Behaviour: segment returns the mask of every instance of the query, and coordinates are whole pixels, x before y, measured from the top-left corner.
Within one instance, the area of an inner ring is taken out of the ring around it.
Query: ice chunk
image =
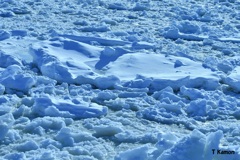
[[[118,3],[111,3],[108,5],[108,9],[112,9],[121,10],[127,10],[127,8],[126,4]]]
[[[178,28],[174,27],[171,27],[173,28],[169,28],[164,34],[164,37],[170,39],[176,40],[180,38],[181,39],[192,41],[202,41],[207,38],[208,38],[207,36],[203,36],[192,34],[190,34],[180,33]],[[183,32],[187,32],[189,31],[185,31]]]
[[[204,149],[206,141],[206,138],[204,134],[197,130],[194,130],[190,136],[186,137],[185,137],[178,142],[172,147],[170,149],[166,150],[159,156],[157,160],[168,160],[172,159],[179,160],[188,160],[192,159],[196,160],[200,160],[204,159]]]
[[[154,49],[155,47],[155,45],[147,42],[135,42],[132,44],[132,48],[135,49]]]
[[[0,16],[3,17],[12,17],[16,15],[11,11],[4,10],[0,10]]]
[[[175,95],[172,88],[169,86],[165,88],[160,91],[157,91],[153,93],[152,97],[158,100],[160,100],[167,97],[174,102],[178,102],[178,101],[182,100],[179,96]]]
[[[39,85],[43,85],[47,86],[47,85],[51,86],[55,86],[57,83],[57,81],[49,78],[45,76],[37,76],[36,79],[36,85],[38,86]]]
[[[12,65],[8,66],[5,70],[2,70],[4,71],[0,73],[0,76],[3,77],[7,77],[8,76],[17,74],[22,72],[22,70],[20,66],[16,65]]]
[[[0,73],[0,84],[4,85],[7,90],[7,88],[11,89],[24,92],[25,93],[27,93],[30,88],[35,84],[35,80],[31,74],[25,73],[24,72],[18,65],[10,65],[12,66],[8,66],[4,71]]]
[[[74,118],[74,115],[73,115],[66,111],[60,111],[54,106],[50,106],[44,109],[43,107],[42,110],[43,108],[42,112],[43,112],[45,116],[56,117],[60,117],[58,116],[68,118]]]
[[[178,114],[183,114],[184,112],[181,106],[176,104],[169,104],[159,103],[155,106],[159,108],[164,108],[167,110],[165,111],[172,112]]]
[[[114,136],[114,135],[123,131],[120,127],[116,126],[108,125],[99,125],[101,126],[96,126],[92,129],[95,131],[94,136],[98,137],[105,136]]]
[[[130,88],[136,88],[141,89],[139,88],[145,89],[143,88],[148,89],[147,87],[149,87],[150,83],[151,85],[152,79],[150,78],[148,78],[140,76],[138,78],[138,74],[137,77],[135,80],[131,80],[131,81],[126,83],[124,86]]]
[[[8,160],[19,159],[26,159],[26,157],[24,153],[9,153],[11,154],[7,154],[6,156],[3,157]]]
[[[96,61],[96,59],[100,54],[101,49],[85,44],[78,42],[67,40],[63,40],[63,48],[53,46],[48,43],[41,44],[36,44],[31,47],[31,54],[33,57],[34,62],[39,68],[43,75],[58,81],[58,82],[62,83],[62,82],[78,84],[91,84],[96,86],[101,89],[113,88],[115,84],[119,82],[119,79],[115,76],[110,75],[108,76],[99,76],[99,73],[94,72],[95,68],[91,61]],[[66,51],[69,54],[65,54]]]
[[[100,21],[103,22],[107,24],[113,25],[117,25],[117,22],[114,20],[110,18],[105,18]]]
[[[150,6],[147,4],[136,3],[134,7],[133,6],[133,11],[141,11],[148,10]]]
[[[206,138],[206,142],[204,150],[205,150],[204,153],[205,151],[204,155],[205,159],[213,159],[214,155],[212,152],[209,152],[213,150],[211,149],[217,149],[219,148],[219,144],[221,139],[223,136],[223,132],[219,130],[219,131],[214,132],[209,134]]]
[[[84,20],[76,20],[76,21],[72,23],[75,25],[87,26],[88,24],[88,22]]]
[[[12,106],[11,107],[9,103],[5,103],[6,104],[1,104],[0,111],[0,115],[3,115],[7,113],[11,113],[13,109]],[[5,100],[3,99],[2,99],[3,101]],[[9,100],[7,101],[9,102]]]
[[[0,116],[0,124],[5,124],[5,122],[8,126],[9,127],[10,127],[14,124],[15,120],[12,114],[13,113],[7,113],[5,114]]]
[[[11,36],[9,32],[2,30],[0,30],[0,41],[10,38],[10,36]]]
[[[164,33],[164,37],[167,38],[174,39],[175,40],[179,38],[180,38],[179,30],[176,28],[170,28]]]
[[[64,147],[69,146],[73,146],[74,144],[74,140],[71,134],[71,130],[68,128],[62,128],[57,134],[55,138],[57,141],[61,142],[61,143]]]
[[[158,141],[155,145],[155,147],[158,149],[156,150],[152,153],[156,160],[165,150],[166,150],[172,147],[178,140],[178,138],[176,136],[169,132],[170,133],[166,132],[168,133],[159,133],[158,136]]]
[[[191,100],[195,100],[199,98],[204,98],[204,94],[199,90],[192,88],[187,88],[184,86],[183,85],[180,89],[180,92],[182,95],[184,97]]]
[[[21,140],[21,136],[20,136],[19,132],[12,129],[10,129],[6,135],[5,137],[7,138],[4,139],[4,143],[7,144],[11,144],[17,141]]]
[[[181,33],[190,34],[194,34],[199,32],[200,31],[200,27],[196,24],[190,21],[184,21],[182,22],[177,26],[179,30]]]
[[[21,66],[21,64],[20,60],[17,59],[17,58],[7,54],[0,50],[0,67],[5,68],[6,68],[11,65],[15,65],[13,64]]]
[[[62,119],[63,118],[55,117],[56,118],[50,117],[45,117],[43,118],[37,118],[32,121],[25,126],[25,131],[31,133],[33,132],[34,133],[36,128],[39,126],[43,128],[43,129],[48,131],[48,130],[52,129],[50,130],[59,130],[67,125],[65,123]]]
[[[112,30],[107,26],[103,25],[101,26],[97,26],[83,27],[81,29],[82,32],[106,32]]]
[[[24,152],[33,150],[37,150],[39,148],[38,144],[34,141],[32,140],[28,140],[27,142],[20,144],[16,146],[16,150],[21,151],[19,152]]]
[[[87,80],[92,77],[91,75],[92,73],[90,67],[85,64],[83,60],[88,61],[86,60],[90,60],[86,56],[92,56],[88,54],[93,54],[94,52],[95,51],[91,52],[87,51],[93,49],[89,48],[86,49],[86,45],[84,46],[77,43],[66,41],[65,41],[64,45],[67,49],[71,49],[67,51],[68,50],[62,48],[56,47],[49,45],[49,43],[42,45],[44,44],[37,44],[31,48],[31,52],[30,52],[33,57],[34,63],[36,63],[39,69],[41,70],[42,74],[53,79],[57,80],[58,82],[77,83],[82,83],[78,81],[82,81]],[[76,50],[80,50],[84,53],[80,53],[75,51],[71,51],[72,48],[73,50],[75,45],[77,45],[77,46]],[[66,50],[68,53],[69,54],[65,54]]]
[[[41,145],[38,145],[42,148],[48,148],[49,146],[53,146],[59,149],[63,148],[62,147],[62,144],[61,143],[57,141],[52,138],[47,138],[43,140],[39,143]]]
[[[229,42],[236,43],[240,43],[240,38],[230,37],[223,37],[216,39],[222,42]]]
[[[119,93],[118,97],[121,98],[130,98],[143,97],[147,96],[147,93],[141,92],[128,92],[124,91],[126,92]]]
[[[148,131],[144,132],[144,134],[133,131],[129,131],[131,130],[127,131],[124,131],[119,133],[113,136],[117,139],[116,140],[114,139],[116,142],[121,143],[155,143],[157,142],[157,138],[156,134],[147,132]]]
[[[219,86],[219,77],[213,72],[208,69],[203,68],[201,63],[190,60],[188,58],[171,56],[165,57],[164,55],[156,54],[135,53],[133,54],[125,54],[120,57],[114,62],[110,62],[107,66],[106,75],[116,75],[121,81],[124,80],[128,81],[139,77],[138,79],[148,80],[143,77],[151,77],[154,79],[149,81],[152,90],[160,90],[165,88],[169,86],[173,88],[173,90],[177,90],[184,85],[191,88],[199,88],[201,87],[209,90],[214,89]],[[176,68],[174,66],[176,60],[180,60],[184,65]],[[141,76],[140,76],[136,73],[141,73]]]
[[[128,150],[119,154],[119,155],[115,157],[115,160],[146,160],[148,157],[148,147],[146,146],[142,146],[140,147]]]
[[[27,93],[31,87],[35,84],[35,79],[31,76],[33,75],[27,74],[18,74],[16,75],[9,75],[8,77],[4,77],[1,81],[0,79],[0,83],[6,87],[7,88],[8,88],[24,92],[25,93]]]
[[[89,44],[93,41],[95,41],[100,44],[104,46],[123,46],[131,43],[126,41],[115,39],[109,39],[98,37],[81,36],[73,35],[68,35],[64,34],[59,36],[67,38],[81,42],[87,43]]]
[[[207,104],[206,100],[202,99],[199,100],[191,101],[189,105],[188,107],[187,105],[187,109],[186,111],[189,115],[194,116],[206,116],[207,114],[207,107],[206,102]]]
[[[40,115],[41,116],[50,115],[52,115],[48,112],[53,110],[48,108],[51,106],[55,106],[56,107],[55,110],[64,111],[66,116],[69,118],[75,118],[77,119],[82,118],[99,117],[103,116],[107,114],[107,107],[102,106],[97,104],[92,103],[88,104],[90,103],[83,102],[79,104],[75,104],[69,100],[55,99],[51,97],[44,97],[40,98],[36,98],[35,101],[35,102],[32,108],[33,113]],[[68,115],[66,113],[66,112],[71,113]],[[67,116],[69,116],[70,114],[70,117]]]
[[[69,50],[74,50],[79,52],[83,54],[88,57],[99,57],[101,49],[97,47],[93,46],[90,45],[85,43],[69,40],[62,40],[63,46],[64,49]]]
[[[109,46],[105,47],[103,51],[101,51],[100,60],[96,63],[95,68],[100,70],[101,69],[111,62],[112,61],[114,61],[118,59],[118,57],[119,57],[128,52],[128,51],[121,48],[119,48],[107,47]]]
[[[231,72],[234,68],[233,64],[230,63],[232,62],[225,60],[222,61],[217,64],[217,66],[218,70],[222,71],[227,74]]]
[[[78,143],[81,142],[86,141],[87,142],[92,141],[97,139],[90,134],[91,133],[85,132],[81,132],[79,133],[71,133],[72,136],[74,140],[74,142]]]
[[[114,88],[114,86],[120,82],[119,78],[115,76],[108,76],[106,77],[98,77],[94,80],[93,84],[99,88],[102,89]]]
[[[217,149],[219,148],[220,140],[221,139],[223,135],[222,131],[218,131],[211,133],[207,136],[204,135],[204,134],[197,130],[192,130],[194,131],[190,135],[183,138],[179,141],[175,143],[172,147],[166,150],[159,156],[157,160],[167,160],[171,159],[182,160],[191,160],[189,159],[200,160],[205,159],[207,160],[214,159],[217,157],[215,153],[214,155],[212,149]]]
[[[176,60],[174,65],[174,69],[175,68],[179,67],[184,66],[183,62],[179,60]]]
[[[23,37],[27,36],[27,31],[25,30],[12,30],[11,32],[12,36],[18,36]]]
[[[53,152],[52,154],[49,150],[48,152],[44,152],[39,159],[40,160],[51,160],[55,159],[55,156],[53,154]]]
[[[203,67],[209,68],[214,71],[218,70],[217,69],[217,67],[218,63],[219,63],[217,58],[215,57],[210,56],[210,57],[205,58],[205,59],[203,63]]]
[[[228,84],[234,91],[239,92],[240,92],[240,74],[239,76],[240,70],[240,66],[237,66],[231,73],[231,74],[227,76],[227,77],[223,79],[224,83]]]
[[[4,139],[4,138],[7,134],[9,130],[9,128],[7,124],[5,123],[1,123],[0,126],[0,132],[1,130],[0,135],[0,141]]]
[[[103,90],[105,91],[100,91],[95,99],[98,100],[102,101],[107,100],[116,99],[117,98],[117,94],[116,94],[109,90]]]
[[[20,7],[15,7],[11,9],[13,13],[14,12],[16,14],[22,15],[23,14],[28,14],[32,12],[25,6],[18,6]]]

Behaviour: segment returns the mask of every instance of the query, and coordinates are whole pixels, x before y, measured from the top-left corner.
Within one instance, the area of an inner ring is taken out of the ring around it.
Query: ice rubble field
[[[240,0],[234,0],[127,0],[115,1],[107,0],[0,0],[0,160],[6,160],[112,160],[240,160],[240,17]]]

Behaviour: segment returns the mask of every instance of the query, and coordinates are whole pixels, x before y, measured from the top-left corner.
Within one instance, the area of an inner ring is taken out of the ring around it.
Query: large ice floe
[[[240,160],[240,128],[239,124],[240,116],[240,74],[240,25],[239,2],[235,0],[195,1],[173,1],[163,0],[159,1],[141,0],[136,1],[86,0],[37,0],[33,1],[23,0],[0,0],[0,159],[9,160],[149,160]]]

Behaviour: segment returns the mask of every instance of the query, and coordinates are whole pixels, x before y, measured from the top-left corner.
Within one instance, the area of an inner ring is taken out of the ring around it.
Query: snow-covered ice
[[[240,95],[240,24],[240,4],[239,0],[184,1],[119,0],[0,0],[0,159],[7,160],[57,160],[61,159],[72,160],[200,160],[240,160],[240,155]]]

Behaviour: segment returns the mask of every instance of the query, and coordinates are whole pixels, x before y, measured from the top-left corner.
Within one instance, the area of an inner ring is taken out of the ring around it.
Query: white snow
[[[159,1],[141,0],[136,1],[122,0],[37,0],[33,1],[21,0],[0,0],[0,155],[0,159],[13,160],[24,159],[49,160],[69,159],[78,160],[201,160],[240,160],[240,154],[239,122],[240,116],[240,57],[240,26],[239,1],[233,0],[197,1],[192,0],[186,1],[182,0],[174,1],[163,0]]]

